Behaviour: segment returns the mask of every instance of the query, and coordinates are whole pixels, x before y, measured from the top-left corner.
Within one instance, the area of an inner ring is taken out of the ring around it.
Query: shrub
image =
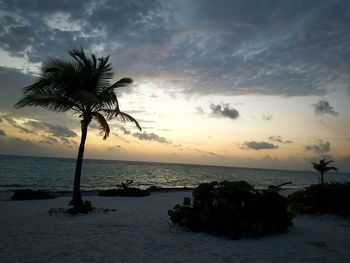
[[[25,189],[22,189],[18,190],[14,190],[14,193],[12,197],[10,198],[13,200],[30,200],[47,199],[51,199],[55,198],[52,194],[46,191],[40,190]]]
[[[168,214],[173,222],[185,226],[194,231],[203,231],[231,237],[238,237],[244,235],[266,235],[286,232],[287,228],[291,225],[292,216],[287,210],[287,199],[275,192],[269,191],[260,192],[254,189],[254,187],[244,181],[234,182],[223,181],[219,183],[215,182],[200,184],[193,192],[193,203],[189,202],[187,197],[182,205],[177,204]]]
[[[127,196],[138,197],[151,195],[149,190],[138,189],[140,188],[130,187],[130,186],[133,182],[132,180],[127,180],[125,183],[123,182],[120,184],[116,186],[119,188],[115,189],[109,189],[101,191],[96,194],[99,196]]]
[[[299,191],[294,193],[288,197],[289,201],[289,208],[292,212],[296,213],[305,214],[335,214],[340,215],[346,217],[350,217],[350,183],[327,183],[325,184],[313,185],[309,187],[302,191]]]

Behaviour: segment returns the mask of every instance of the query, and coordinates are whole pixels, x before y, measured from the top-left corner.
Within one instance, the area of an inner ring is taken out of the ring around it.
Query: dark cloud
[[[210,106],[211,111],[214,116],[223,117],[229,118],[234,120],[238,118],[239,117],[239,113],[236,109],[232,108],[231,108],[229,104],[224,104],[220,105],[218,104],[216,105],[212,103]]]
[[[58,140],[56,138],[48,136],[41,136],[45,139],[38,142],[42,144],[56,145],[58,142]]]
[[[124,150],[122,146],[118,145],[113,145],[115,146],[108,147],[108,150],[113,151],[118,151],[118,152],[122,150]]]
[[[322,154],[327,153],[331,150],[330,143],[328,141],[322,142],[324,141],[320,140],[316,143],[318,144],[308,145],[307,145],[303,148],[307,151],[310,151],[316,154]]]
[[[18,154],[18,149],[21,149],[21,154],[29,155],[33,155],[33,154],[37,155],[40,154],[47,153],[45,149],[39,145],[29,140],[24,140],[24,139],[6,136],[7,137],[0,137],[0,153],[3,154]]]
[[[350,171],[350,155],[346,156],[345,156],[337,160],[334,161],[336,161],[335,166],[340,168],[340,171]]]
[[[132,135],[140,140],[151,141],[155,141],[161,143],[167,144],[171,144],[171,141],[169,141],[165,138],[158,135],[154,133],[149,133],[145,132],[141,133],[137,132],[139,133],[133,133]]]
[[[197,148],[187,148],[187,150],[194,151],[202,154],[205,155],[213,156],[214,157],[225,158],[225,156],[217,154],[217,153],[210,151],[204,151]]]
[[[32,121],[32,120],[24,122],[23,124],[19,124],[16,120],[6,115],[0,115],[0,122],[11,126],[18,129],[22,132],[29,134],[33,134],[37,135],[38,132],[46,132],[53,136],[62,137],[76,137],[77,135],[76,133],[66,127],[57,125],[53,125],[45,122],[36,121]]]
[[[29,84],[34,81],[34,77],[23,73],[18,70],[0,66],[0,90],[1,94],[0,99],[0,111],[7,111],[12,108],[14,104],[18,101],[21,96],[21,89]]]
[[[2,10],[0,36],[0,48],[12,56],[28,59],[31,63],[45,60],[49,56],[65,56],[66,49],[82,45],[89,49],[105,54],[112,54],[114,68],[122,74],[127,70],[135,78],[141,81],[151,77],[161,76],[164,84],[173,84],[189,94],[256,94],[294,96],[318,95],[326,93],[334,89],[347,89],[347,78],[343,69],[350,59],[349,32],[350,15],[347,11],[350,6],[348,1],[332,0],[321,2],[308,0],[266,1],[253,0],[248,2],[223,0],[218,3],[210,0],[176,1],[140,0],[115,2],[111,0],[99,1],[55,1],[35,0],[31,1],[1,1],[0,6]]]
[[[279,146],[268,142],[260,141],[262,142],[252,141],[247,141],[249,142],[245,142],[244,145],[247,148],[245,149],[260,150],[275,149],[279,147]]]
[[[0,115],[0,119],[1,123],[4,123],[9,125],[20,130],[21,132],[30,134],[34,134],[36,133],[23,126],[19,124],[13,119],[12,118],[5,115]]]
[[[127,129],[125,127],[121,126],[122,127],[119,127],[122,132],[126,135],[131,134],[131,132]]]
[[[334,107],[332,107],[328,101],[324,100],[321,100],[317,102],[317,103],[313,105],[314,109],[316,115],[322,115],[327,114],[335,116],[339,114],[335,111],[334,112]]]
[[[66,145],[76,145],[77,144],[74,140],[70,140],[64,137],[60,137],[60,140]]]
[[[77,134],[66,127],[57,125],[53,125],[45,122],[31,121],[27,121],[25,124],[26,126],[31,127],[33,131],[37,132],[40,131],[44,131],[54,136],[61,137],[75,137],[78,135]]]
[[[53,156],[58,157],[56,156],[69,157],[74,157],[72,154],[72,150],[67,147],[63,148],[55,146],[52,146],[53,141],[50,139],[44,138],[38,142],[26,139],[16,137],[6,136],[0,136],[0,154],[8,154],[12,155],[12,154],[16,155],[17,154],[33,156]]]
[[[0,136],[6,136],[6,134],[1,128],[0,131]]]
[[[290,144],[294,142],[290,140],[283,140],[281,136],[277,135],[279,136],[271,136],[267,139],[270,141],[284,144]]]

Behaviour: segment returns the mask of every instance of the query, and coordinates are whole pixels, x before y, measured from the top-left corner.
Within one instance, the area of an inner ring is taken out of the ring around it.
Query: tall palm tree
[[[93,53],[90,58],[85,55],[83,48],[70,50],[71,61],[65,61],[54,58],[43,64],[40,75],[36,82],[24,88],[24,95],[14,107],[19,108],[27,106],[39,106],[57,112],[65,112],[70,110],[79,116],[81,125],[81,140],[78,153],[74,178],[73,197],[70,203],[73,207],[73,211],[77,213],[87,211],[81,196],[80,187],[82,166],[85,144],[89,124],[94,119],[99,123],[101,132],[104,140],[109,136],[110,130],[107,120],[117,118],[123,122],[128,121],[134,123],[140,131],[142,129],[136,120],[128,114],[120,111],[117,97],[114,91],[117,88],[126,86],[132,83],[132,78],[123,78],[112,84],[111,80],[113,76],[112,67],[108,61],[110,56],[97,58]]]
[[[333,167],[329,167],[328,164],[335,161],[332,160],[326,161],[326,158],[324,158],[320,160],[319,163],[316,163],[312,162],[313,166],[313,168],[319,172],[320,172],[321,185],[322,184],[324,183],[324,173],[326,173],[328,171],[333,170],[337,172],[338,170],[338,168],[331,166]]]

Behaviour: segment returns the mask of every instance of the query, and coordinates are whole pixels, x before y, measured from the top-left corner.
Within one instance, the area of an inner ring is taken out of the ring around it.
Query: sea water
[[[294,171],[258,169],[212,166],[181,164],[138,162],[106,160],[96,160],[86,159],[83,163],[81,185],[81,189],[87,191],[94,191],[104,189],[113,188],[122,182],[129,180],[133,180],[134,186],[145,188],[152,186],[177,188],[184,187],[194,187],[201,183],[206,182],[228,180],[244,180],[252,184],[257,188],[265,188],[269,185],[276,185],[290,181],[293,183],[287,187],[292,188],[299,189],[318,182],[318,173],[315,171]],[[4,191],[27,188],[48,190],[56,192],[72,190],[76,160],[67,158],[28,157],[0,155],[0,191]],[[350,174],[330,172],[324,176],[326,181],[336,181],[341,182],[350,181]]]

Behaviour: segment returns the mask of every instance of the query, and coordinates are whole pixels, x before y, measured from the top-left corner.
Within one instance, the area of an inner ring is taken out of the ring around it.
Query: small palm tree
[[[110,56],[97,58],[93,53],[90,58],[85,55],[83,48],[80,48],[80,50],[76,49],[69,52],[73,60],[67,62],[60,59],[51,59],[46,63],[43,64],[40,76],[36,82],[31,85],[24,88],[24,95],[20,101],[14,107],[19,108],[27,106],[39,106],[57,112],[65,112],[70,110],[79,115],[81,126],[81,140],[78,153],[74,179],[73,198],[70,203],[73,207],[72,211],[76,213],[87,211],[82,199],[80,190],[81,174],[85,143],[87,136],[88,126],[93,119],[99,123],[104,140],[109,136],[110,130],[107,120],[117,118],[123,122],[128,121],[133,123],[141,130],[140,126],[134,118],[126,113],[120,111],[117,97],[114,91],[117,88],[126,86],[133,82],[131,78],[123,78],[111,85],[113,74],[111,65],[108,61]]]
[[[319,163],[316,163],[312,162],[313,166],[313,168],[319,172],[320,172],[321,185],[322,184],[324,183],[324,173],[326,173],[328,171],[333,170],[337,172],[338,170],[338,168],[334,167],[329,167],[328,164],[335,161],[332,160],[326,161],[326,158],[324,158],[320,160]]]

